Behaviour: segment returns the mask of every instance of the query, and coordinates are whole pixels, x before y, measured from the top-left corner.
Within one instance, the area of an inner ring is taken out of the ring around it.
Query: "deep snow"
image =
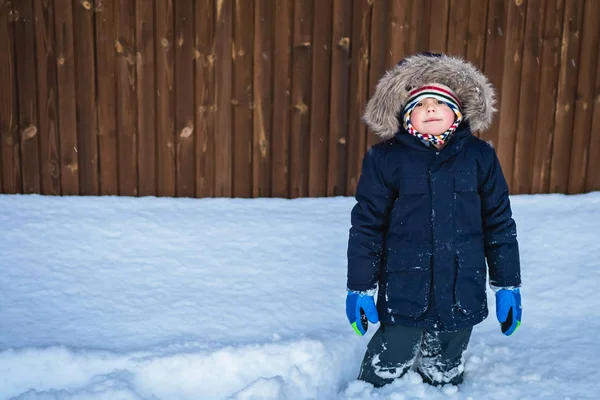
[[[466,382],[459,387],[432,388],[413,373],[380,390],[355,380],[366,343],[376,327],[371,325],[368,337],[358,338],[345,319],[346,246],[352,198],[306,199],[177,199],[98,197],[59,197],[0,195],[0,399],[350,399],[600,399],[600,287],[600,192],[575,196],[553,195],[515,196],[511,198],[520,241],[523,282],[523,324],[513,337],[502,336],[492,308],[488,319],[475,328],[466,356]]]

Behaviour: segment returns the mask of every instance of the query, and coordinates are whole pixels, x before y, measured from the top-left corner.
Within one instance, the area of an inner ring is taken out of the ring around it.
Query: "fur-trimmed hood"
[[[393,137],[400,127],[400,122],[398,116],[408,98],[410,91],[428,83],[439,83],[447,86],[454,91],[462,103],[465,119],[469,121],[472,132],[483,131],[491,125],[494,112],[497,111],[494,107],[496,99],[494,89],[486,76],[473,65],[463,59],[442,54],[420,53],[406,58],[385,73],[378,83],[374,94],[367,104],[363,120],[374,133],[384,140]]]

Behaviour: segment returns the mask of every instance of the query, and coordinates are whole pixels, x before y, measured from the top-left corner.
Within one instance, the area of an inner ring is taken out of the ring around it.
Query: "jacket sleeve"
[[[509,197],[509,189],[496,154],[494,150],[491,164],[484,173],[484,179],[480,194],[482,201],[482,216],[486,258],[488,263],[491,286],[500,287],[519,287],[521,283],[520,263],[515,220],[513,220]]]
[[[374,146],[366,153],[363,159],[361,175],[357,186],[356,197],[357,202],[351,212],[351,225],[349,236],[347,256],[348,261],[347,289],[362,292],[371,290],[377,287],[380,266],[383,252],[384,240],[388,223],[388,217],[396,197],[395,190],[389,187],[384,178],[385,166],[384,153],[380,147]]]

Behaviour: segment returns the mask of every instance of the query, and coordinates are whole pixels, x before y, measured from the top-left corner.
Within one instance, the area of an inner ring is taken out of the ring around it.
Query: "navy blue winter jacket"
[[[520,265],[515,223],[512,217],[508,188],[494,149],[485,142],[472,135],[468,123],[464,121],[441,151],[427,145],[401,128],[395,136],[372,147],[365,155],[356,195],[357,203],[352,211],[348,250],[348,290],[363,291],[379,287],[377,306],[381,322],[446,331],[457,330],[475,325],[487,317],[486,280],[488,269],[491,284],[498,287],[520,286]]]

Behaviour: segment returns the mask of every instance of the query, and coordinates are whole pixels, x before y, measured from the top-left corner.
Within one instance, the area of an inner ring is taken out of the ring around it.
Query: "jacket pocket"
[[[453,209],[455,229],[458,235],[470,235],[481,234],[482,229],[481,210],[481,199],[479,195],[477,177],[474,173],[468,172],[458,172],[454,178],[454,188]]]
[[[425,253],[409,252],[398,252],[390,251],[387,255],[386,270],[388,275],[385,294],[388,308],[394,313],[410,317],[419,317],[427,310],[429,303],[431,281],[430,262],[431,256]]]
[[[486,285],[486,277],[487,271],[483,249],[461,250],[456,251],[457,275],[455,286],[455,293],[456,305],[460,311],[467,315],[478,313],[487,309]]]
[[[429,185],[427,176],[403,176],[397,181],[398,187],[398,197],[394,203],[390,217],[390,222],[391,230],[396,231],[411,232],[410,235],[414,235],[413,229],[418,229],[419,233],[422,231],[421,227],[410,223],[412,221],[421,221],[425,219],[429,220],[430,210],[431,207],[428,195],[429,189]]]

